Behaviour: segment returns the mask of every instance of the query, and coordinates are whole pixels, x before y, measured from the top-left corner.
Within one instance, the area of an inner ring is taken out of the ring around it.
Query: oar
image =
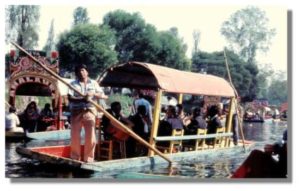
[[[240,115],[239,111],[238,110],[238,105],[237,101],[234,102],[238,119],[238,125],[241,133],[243,145],[244,151],[246,151],[245,144],[244,134],[243,131],[241,119],[239,115]],[[227,60],[226,51],[226,49],[224,49],[224,53],[225,63],[229,79],[230,84],[232,87],[234,91],[236,98],[238,97],[238,94],[232,82],[231,76]]]
[[[103,108],[91,99],[88,99],[88,101],[104,114],[109,120],[118,127],[122,129],[132,137],[153,151],[158,155],[167,161],[171,164],[172,162],[170,159],[158,150],[143,139],[122,123],[116,119],[109,113]],[[84,97],[85,95],[80,92],[63,79],[57,74],[48,68],[24,49],[20,46],[17,44],[13,42],[10,42],[16,47],[23,52],[30,58],[39,65],[47,72],[58,80],[60,81],[75,92],[81,96]]]

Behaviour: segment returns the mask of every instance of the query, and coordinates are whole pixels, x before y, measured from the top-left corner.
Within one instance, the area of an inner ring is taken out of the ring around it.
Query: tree
[[[288,98],[288,87],[287,80],[278,79],[274,79],[271,83],[269,88],[268,95],[268,99],[271,104],[279,105],[282,103],[287,102]]]
[[[221,30],[222,35],[224,35],[227,40],[230,44],[232,50],[236,52],[249,64],[255,64],[256,62],[255,58],[258,51],[266,52],[269,48],[272,38],[275,34],[275,29],[268,29],[268,19],[266,16],[265,12],[256,7],[247,7],[247,8],[239,10],[232,15],[229,20],[225,21],[222,25]]]
[[[78,7],[74,10],[73,15],[74,22],[73,25],[75,26],[79,24],[87,24],[89,21],[88,13],[86,8],[80,7]]]
[[[180,69],[188,69],[190,64],[185,56],[186,45],[182,43],[182,39],[178,38],[178,29],[175,27],[171,28],[170,31],[161,32],[157,32],[154,26],[146,23],[139,13],[135,13],[131,14],[126,12],[122,10],[116,10],[105,15],[103,22],[106,26],[107,25],[116,32],[117,43],[116,44],[115,49],[118,53],[118,58],[120,63],[131,61],[135,61],[148,62],[167,66]]]
[[[185,54],[186,50],[186,48],[184,44],[182,44],[182,40],[177,37],[173,35],[175,34],[171,31],[164,31],[158,33],[160,44],[160,48],[157,55],[156,60],[157,64],[165,66],[182,70],[190,70],[191,66],[191,64],[190,60],[186,58]]]
[[[256,98],[257,92],[256,86],[257,80],[258,68],[254,65],[246,64],[238,55],[231,51],[226,51],[227,59],[233,84],[236,89],[238,93],[242,98],[242,101],[247,101]],[[222,77],[223,78],[228,79],[228,76],[225,64],[224,52],[218,52],[208,53],[199,51],[192,56],[192,71],[197,72],[210,74]]]
[[[266,64],[260,68],[257,77],[258,82],[257,84],[258,92],[257,97],[260,98],[267,98],[268,96],[268,89],[270,84],[269,82],[271,77],[274,73],[274,71],[271,65],[270,64]]]
[[[117,55],[113,48],[115,44],[115,35],[107,26],[103,26],[99,27],[95,25],[91,24],[82,24],[74,27],[70,30],[60,35],[58,43],[57,48],[60,54],[60,65],[63,70],[68,71],[74,71],[74,69],[77,64],[84,63],[88,65],[90,76],[94,78],[100,74],[108,67],[116,63],[117,61]]]
[[[43,50],[47,52],[52,52],[50,51],[54,50],[55,47],[54,34],[55,36],[54,31],[54,20],[52,19],[50,27],[48,34],[48,38],[46,44],[43,49]]]
[[[38,27],[37,23],[38,23],[40,15],[40,6],[34,5],[9,5],[6,9],[6,19],[7,25],[6,38],[6,42],[12,41],[16,41],[19,45],[26,49],[32,49],[37,46],[38,39],[39,39],[37,31]]]

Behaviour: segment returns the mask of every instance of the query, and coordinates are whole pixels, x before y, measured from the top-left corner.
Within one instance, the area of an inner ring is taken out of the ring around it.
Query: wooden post
[[[232,97],[230,101],[229,111],[227,116],[226,123],[226,130],[224,130],[228,133],[230,133],[232,130],[232,122],[234,107],[236,106],[235,101],[236,101],[234,97]],[[229,142],[230,144],[229,139],[231,139],[227,137],[225,142],[225,146],[229,146]]]
[[[160,118],[161,102],[162,90],[159,89],[157,92],[156,98],[155,101],[154,110],[153,121],[151,130],[150,139],[150,145],[153,147],[155,147],[155,143],[154,139],[157,135],[159,122]],[[148,155],[149,156],[153,156],[154,154],[155,153],[151,150],[149,150]]]
[[[57,115],[57,123],[58,121],[57,126],[57,130],[59,130],[63,129],[62,125],[61,124],[62,108],[62,99],[61,95],[59,95],[58,100],[58,106],[57,110],[58,108]]]
[[[178,99],[178,104],[182,104],[183,100],[183,95],[184,94],[180,93]]]

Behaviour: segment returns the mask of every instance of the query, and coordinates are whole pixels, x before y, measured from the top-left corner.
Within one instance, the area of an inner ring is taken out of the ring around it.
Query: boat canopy
[[[225,97],[235,97],[234,90],[231,86],[225,79],[212,75],[202,74],[178,70],[158,65],[148,63],[134,62],[127,63],[113,66],[107,69],[100,78],[99,82],[101,86],[120,87],[138,88],[145,89],[151,89],[156,90],[160,89],[166,92],[175,93],[179,93],[197,95],[222,96]]]

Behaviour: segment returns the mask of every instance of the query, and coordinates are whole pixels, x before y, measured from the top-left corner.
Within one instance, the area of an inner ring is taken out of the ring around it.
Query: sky
[[[243,5],[214,5],[192,4],[158,4],[123,4],[85,5],[80,4],[72,5],[42,5],[40,10],[39,33],[39,49],[43,48],[46,42],[50,25],[52,19],[54,19],[54,28],[56,37],[65,30],[70,30],[73,20],[73,12],[76,7],[81,6],[87,8],[91,23],[97,24],[102,23],[103,16],[109,12],[118,9],[122,9],[130,13],[139,12],[146,22],[155,26],[159,31],[163,30],[167,30],[173,27],[177,27],[180,36],[188,46],[187,56],[191,58],[191,51],[193,47],[193,31],[198,30],[201,32],[200,49],[207,52],[222,51],[228,44],[220,31],[221,26],[224,21],[228,20],[231,15],[240,9],[246,8],[247,4]],[[272,40],[269,52],[257,55],[257,59],[260,65],[270,64],[276,70],[287,71],[287,7],[283,6],[269,5],[264,6],[260,5],[258,7],[265,12],[270,21],[269,28],[275,28],[277,32],[276,36]]]

